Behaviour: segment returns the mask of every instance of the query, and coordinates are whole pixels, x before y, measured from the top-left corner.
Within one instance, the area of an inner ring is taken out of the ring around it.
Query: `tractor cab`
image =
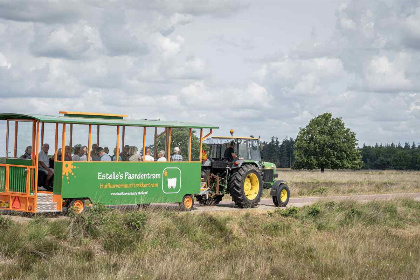
[[[246,137],[219,137],[215,136],[206,141],[209,146],[209,153],[208,158],[211,160],[228,160],[225,156],[225,152],[228,148],[231,142],[234,142],[234,153],[238,156],[237,160],[240,160],[261,162],[261,149],[260,142],[258,138]]]

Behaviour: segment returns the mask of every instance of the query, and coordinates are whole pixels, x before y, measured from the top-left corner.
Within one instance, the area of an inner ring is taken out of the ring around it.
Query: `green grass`
[[[317,171],[287,171],[280,169],[278,171],[278,179],[285,180],[290,187],[291,197],[306,196],[324,196],[345,195],[368,194],[397,193],[420,192],[420,171],[368,171],[364,170],[356,171],[340,171],[326,170],[324,174]],[[269,190],[264,190],[263,197],[269,197]]]
[[[47,219],[39,216],[28,222],[16,222],[14,216],[0,216],[0,276],[4,279],[35,279],[39,278],[52,279],[64,278],[121,279],[321,279],[420,279],[420,269],[418,262],[420,255],[420,202],[411,200],[397,200],[388,202],[371,202],[362,204],[349,201],[317,203],[309,207],[280,209],[272,211],[248,211],[207,213],[183,213],[168,211],[143,210],[136,212],[124,212],[97,206],[85,214],[64,219]]]

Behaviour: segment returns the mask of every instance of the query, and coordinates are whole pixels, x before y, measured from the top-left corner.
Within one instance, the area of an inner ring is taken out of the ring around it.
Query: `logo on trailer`
[[[162,183],[162,191],[166,194],[175,194],[180,192],[181,188],[181,171],[179,168],[175,167],[168,167],[163,170]]]

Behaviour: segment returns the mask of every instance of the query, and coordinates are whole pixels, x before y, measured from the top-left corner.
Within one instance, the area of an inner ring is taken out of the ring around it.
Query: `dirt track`
[[[301,207],[306,205],[310,205],[318,201],[337,201],[352,200],[360,202],[365,202],[377,200],[389,200],[397,198],[411,198],[420,201],[420,193],[396,193],[394,194],[381,194],[363,195],[341,196],[308,197],[291,198],[287,207],[295,206],[296,207]],[[194,206],[194,208],[191,213],[209,212],[228,211],[251,211],[272,210],[276,209],[271,199],[262,199],[258,207],[250,209],[243,209],[235,207],[234,203],[226,200],[221,202],[218,206],[200,206],[197,202]],[[5,214],[14,221],[21,222],[28,222],[32,220],[35,215],[21,215],[17,213],[13,214],[9,214],[6,210],[5,212],[1,211],[0,214]],[[148,207],[148,209],[165,209],[179,211],[179,208],[178,204],[153,204]],[[66,215],[59,214],[57,215],[46,215],[48,220],[66,219]],[[137,204],[132,206],[128,206],[120,207],[132,211],[138,210]]]
[[[397,198],[412,198],[420,201],[420,193],[397,193],[393,194],[381,194],[363,195],[341,196],[310,197],[305,197],[291,198],[287,207],[293,206],[300,207],[312,204],[318,201],[335,201],[352,200],[360,202],[364,202],[378,200],[389,200]],[[227,201],[223,201],[217,206],[201,206],[196,203],[194,211],[200,212],[223,211],[239,211],[244,209],[236,208],[233,202]],[[267,209],[267,210],[276,208],[273,203],[271,199],[262,199],[258,207],[254,208],[262,210]]]

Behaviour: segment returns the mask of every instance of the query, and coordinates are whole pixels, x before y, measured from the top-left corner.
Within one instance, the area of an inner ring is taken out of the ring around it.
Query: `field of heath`
[[[82,215],[72,215],[68,218],[39,216],[19,219],[15,216],[0,215],[0,278],[5,279],[194,279],[420,279],[420,202],[412,200],[392,200],[394,201],[359,203],[350,201],[342,202],[324,202],[300,208],[293,207],[271,211],[245,210],[238,212],[190,213],[150,209],[131,212],[96,206]]]

